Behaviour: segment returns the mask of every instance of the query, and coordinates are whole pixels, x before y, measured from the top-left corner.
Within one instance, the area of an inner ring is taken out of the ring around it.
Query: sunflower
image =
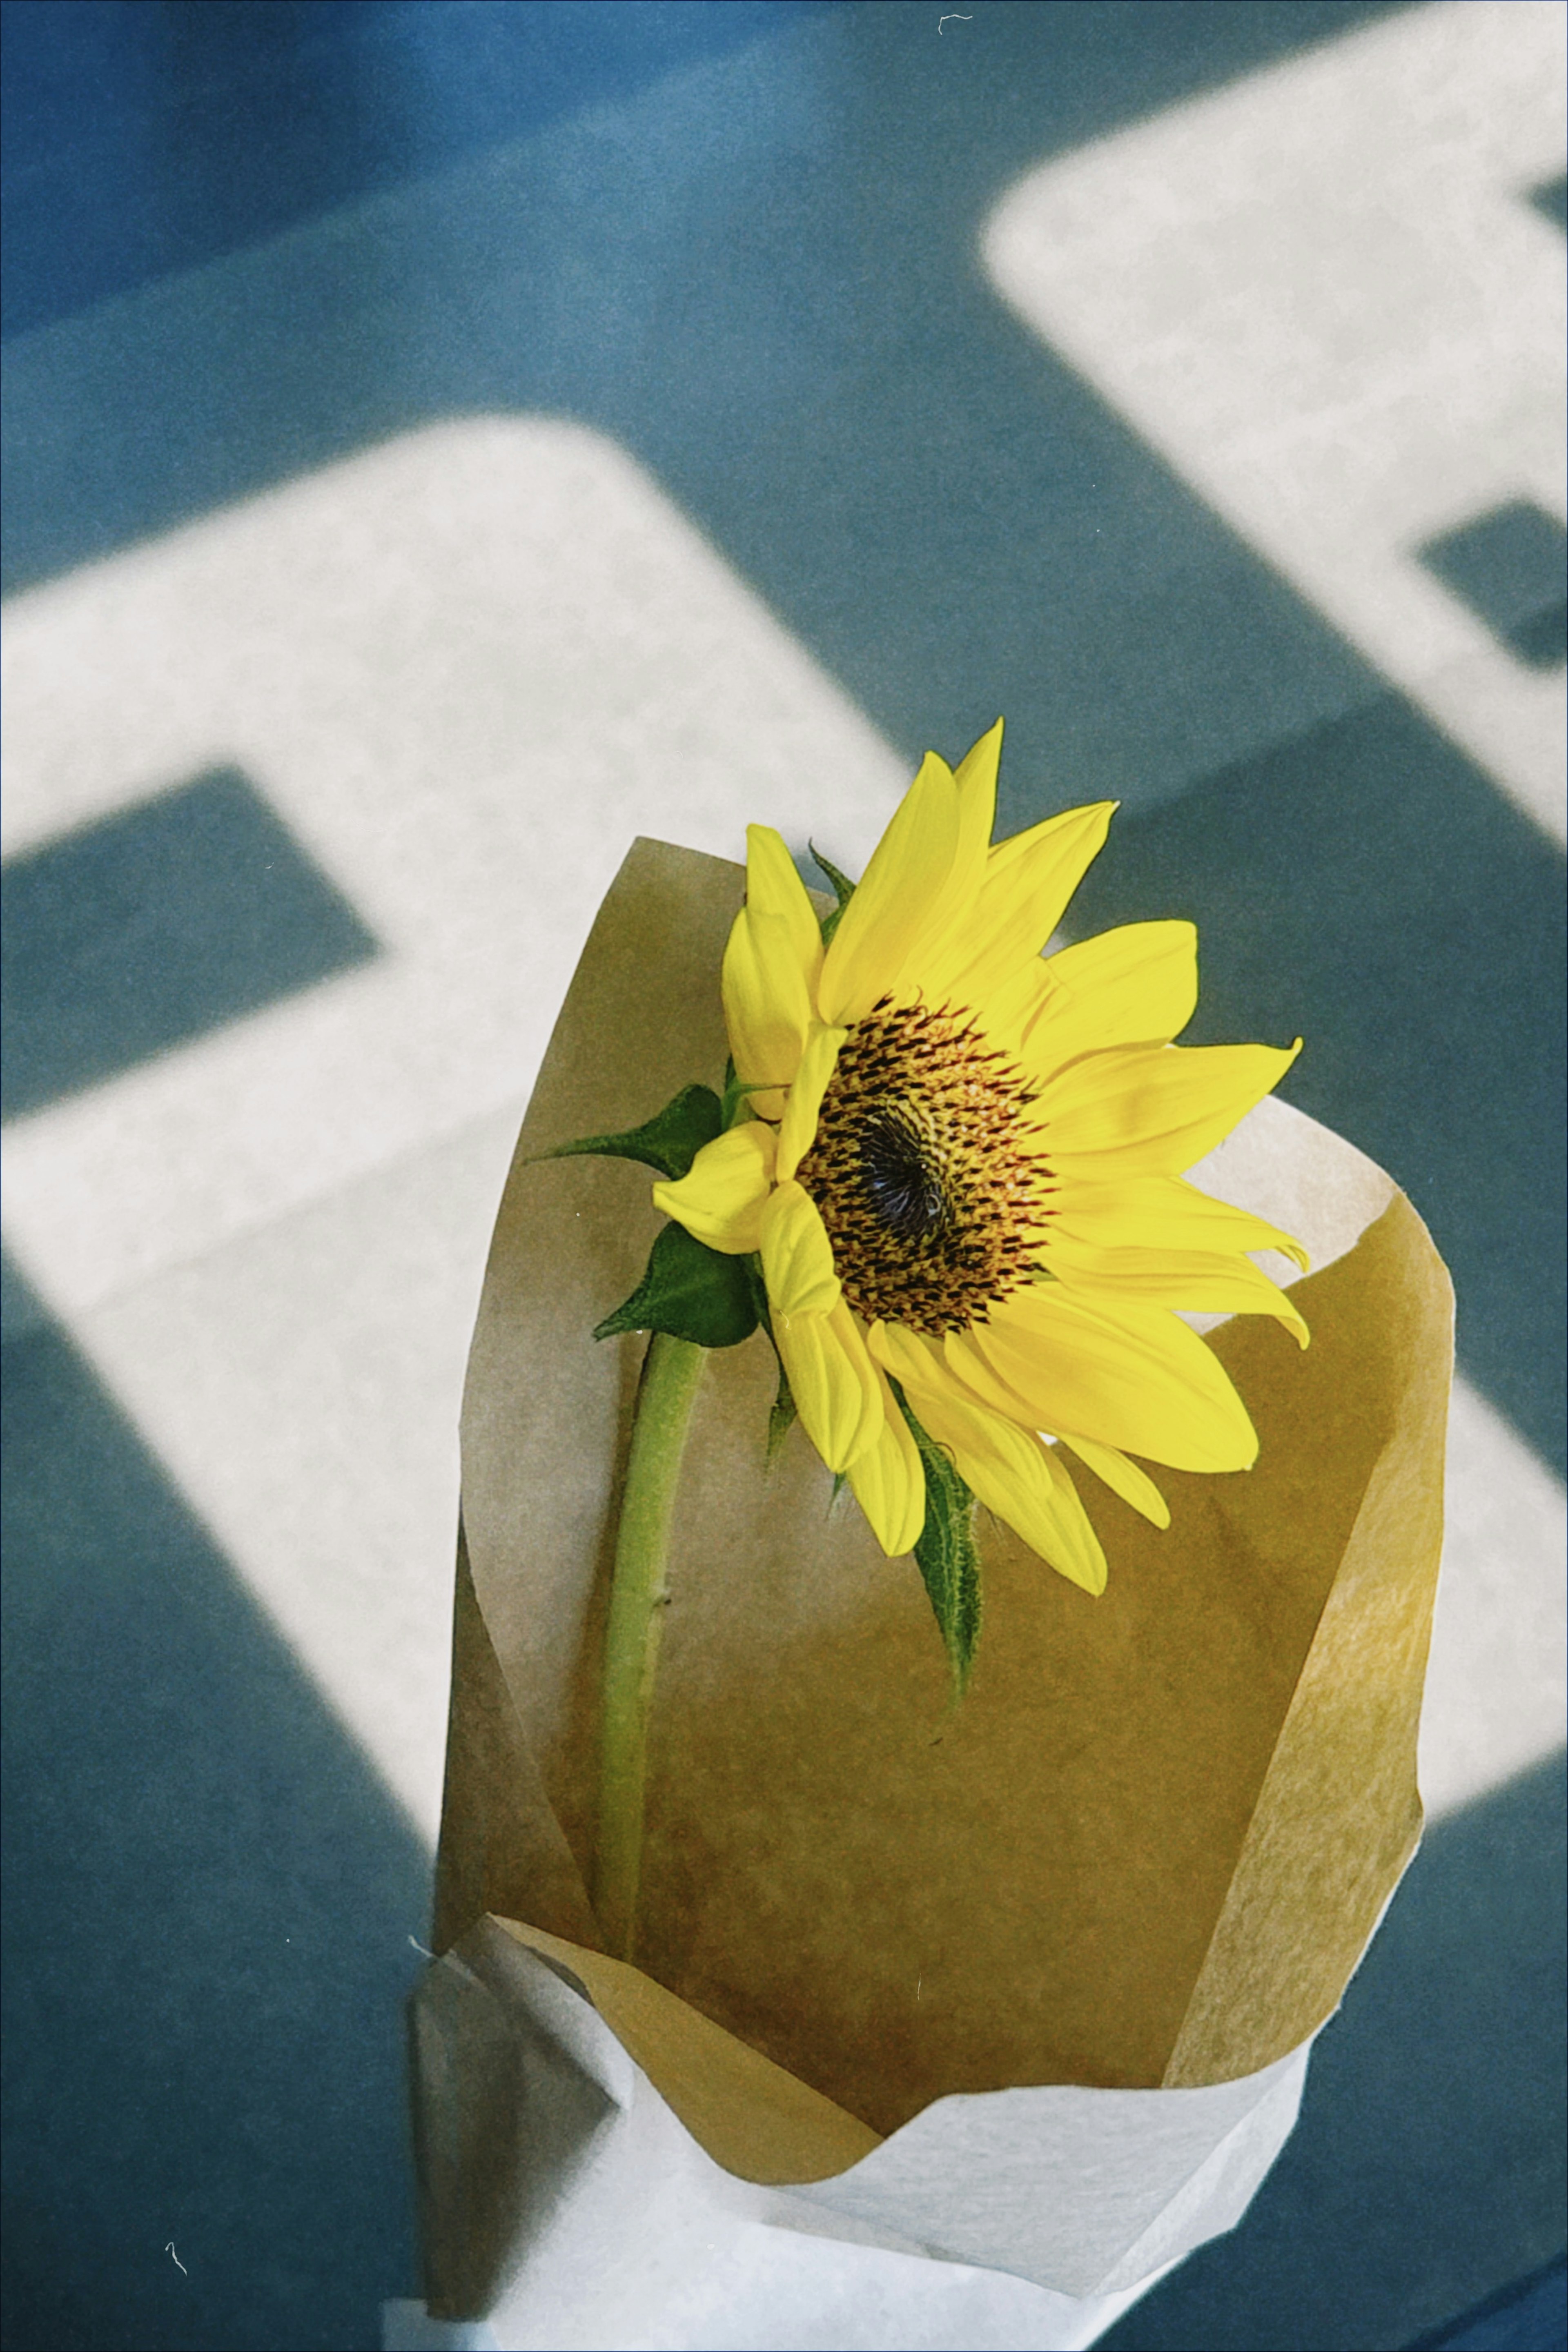
[[[1114,802],[1078,807],[992,846],[1001,721],[952,770],[929,753],[837,919],[822,926],[780,835],[749,827],[746,899],[730,937],[721,978],[740,1116],[653,1194],[656,1205],[711,1251],[759,1260],[773,1334],[803,1427],[829,1469],[846,1477],[886,1554],[913,1550],[925,1525],[927,1482],[912,1419],[981,1501],[1053,1568],[1092,1593],[1104,1589],[1107,1563],[1063,1456],[1068,1454],[1158,1527],[1169,1508],[1142,1462],[1206,1473],[1247,1469],[1258,1451],[1251,1420],[1219,1361],[1181,1311],[1270,1314],[1308,1342],[1300,1314],[1247,1254],[1275,1249],[1307,1265],[1300,1243],[1258,1218],[1208,1198],[1182,1179],[1286,1073],[1300,1048],[1174,1046],[1197,1002],[1196,933],[1185,921],[1140,922],[1044,955],[1075,887],[1105,840]]]

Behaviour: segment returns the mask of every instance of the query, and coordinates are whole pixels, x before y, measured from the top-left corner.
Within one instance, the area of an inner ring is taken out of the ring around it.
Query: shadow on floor
[[[4,1117],[20,1116],[374,957],[379,943],[243,772],[226,765],[7,860],[0,877],[5,916],[0,967],[0,1060],[4,1066]]]
[[[1502,2274],[1521,2277],[1561,2251],[1563,2205],[1564,1818],[1563,1763],[1555,1759],[1431,1830],[1343,2003],[1317,2044],[1299,2129],[1238,2230],[1197,2253],[1101,2340],[1108,2352],[1394,2352],[1475,2304]]]
[[[363,2347],[377,2343],[378,2302],[415,2285],[399,2012],[426,1932],[429,1864],[369,1769],[76,1350],[9,1283],[21,1334],[5,1346],[5,2344],[37,2352],[88,2348]]]
[[[656,7],[577,9],[516,0],[466,0],[432,10],[424,0],[227,0],[221,8],[154,0],[5,0],[5,333],[10,336],[227,251],[588,106],[623,100],[660,75],[745,45],[824,0],[664,0]]]

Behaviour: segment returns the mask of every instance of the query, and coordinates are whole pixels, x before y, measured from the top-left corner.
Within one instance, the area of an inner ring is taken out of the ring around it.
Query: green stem
[[[670,1537],[679,1470],[692,1407],[707,1351],[695,1344],[658,1332],[650,1337],[638,1392],[614,1565],[604,1668],[600,1794],[594,1890],[594,1906],[612,1956],[630,1960],[635,1939],[646,1802],[647,1736],[664,1613]]]

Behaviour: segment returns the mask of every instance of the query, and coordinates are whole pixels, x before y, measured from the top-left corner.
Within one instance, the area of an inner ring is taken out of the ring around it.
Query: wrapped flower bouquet
[[[752,826],[745,870],[647,840],[633,846],[584,950],[525,1121],[493,1243],[466,1391],[453,1697],[437,1889],[437,1954],[413,2006],[416,2117],[430,2313],[507,2345],[1084,2345],[1168,2264],[1237,2219],[1291,2126],[1311,2037],[1333,2009],[1419,1836],[1415,1746],[1439,1542],[1451,1306],[1446,1274],[1409,1203],[1351,1147],[1268,1097],[1297,1048],[1176,1046],[1197,999],[1192,926],[1142,923],[1042,954],[1110,822],[1109,803],[1074,810],[992,846],[999,726],[953,771],[929,756],[857,886],[822,862],[834,897],[809,895],[779,836]]]

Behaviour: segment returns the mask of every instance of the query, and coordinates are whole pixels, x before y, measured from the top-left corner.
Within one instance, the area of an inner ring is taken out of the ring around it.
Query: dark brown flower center
[[[1024,1149],[1031,1095],[1023,1074],[989,1046],[966,1013],[951,1008],[896,1007],[885,999],[846,1038],[821,1106],[816,1140],[796,1172],[822,1214],[848,1304],[868,1321],[884,1318],[933,1336],[963,1328],[1036,1276],[1048,1209],[1049,1174],[1037,1152]]]

